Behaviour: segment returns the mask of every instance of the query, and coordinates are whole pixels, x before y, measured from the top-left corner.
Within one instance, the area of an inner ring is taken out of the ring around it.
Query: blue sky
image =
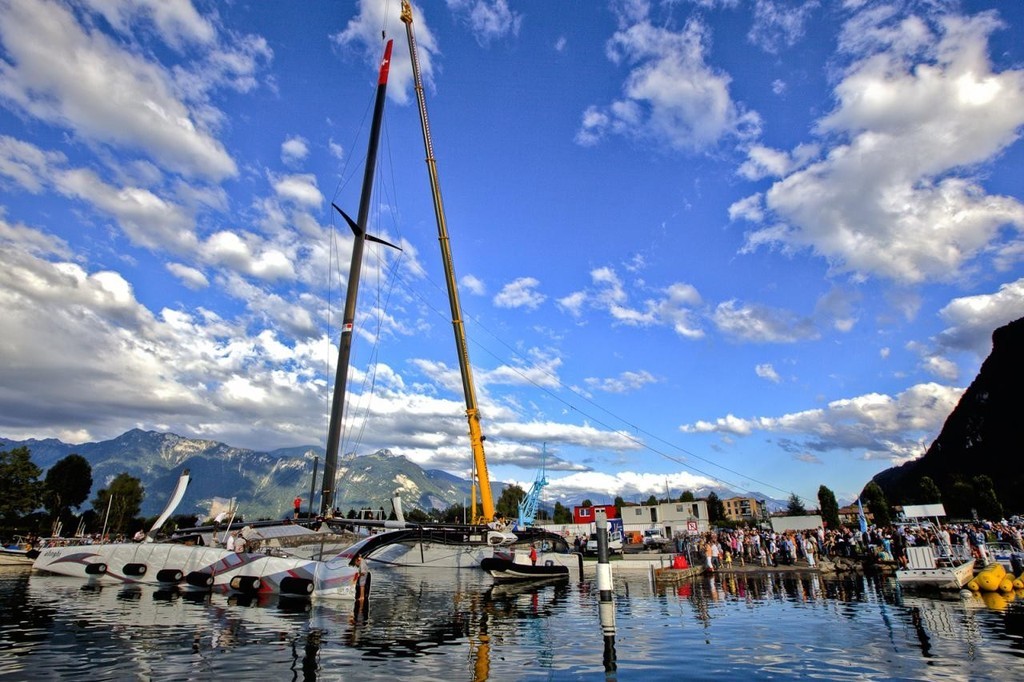
[[[446,0],[413,7],[434,142],[493,479],[531,483],[545,447],[550,499],[596,489],[631,500],[711,484],[815,501],[821,483],[849,499],[879,470],[923,454],[990,350],[992,330],[1024,315],[1024,150],[1024,6],[1016,2],[789,2],[762,0],[583,2]],[[0,435],[86,442],[141,427],[260,449],[323,443],[350,238],[329,203],[356,213],[383,29],[395,42],[371,230],[405,250],[367,250],[354,351],[347,453],[388,448],[423,465],[467,476],[470,462],[455,352],[399,2],[1,1],[0,9],[0,310]]]

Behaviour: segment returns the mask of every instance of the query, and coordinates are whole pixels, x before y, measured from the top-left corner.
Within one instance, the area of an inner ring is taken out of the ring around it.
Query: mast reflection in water
[[[80,580],[38,575],[19,569],[0,572],[0,675],[4,679],[199,679],[244,678],[321,680],[413,677],[432,680],[606,679],[595,583],[497,586],[482,572],[464,571],[445,574],[376,570],[368,612],[355,615],[351,604],[234,597],[136,588],[84,587]],[[830,679],[1005,679],[1024,664],[1024,600],[938,599],[901,593],[895,582],[786,575],[701,579],[679,585],[652,585],[646,575],[615,575],[617,678],[622,679],[772,679],[815,676]]]

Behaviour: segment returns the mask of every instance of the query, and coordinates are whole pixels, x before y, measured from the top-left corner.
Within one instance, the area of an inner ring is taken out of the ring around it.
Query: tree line
[[[50,535],[60,528],[73,534],[80,526],[94,528],[105,520],[108,531],[112,534],[126,533],[142,526],[142,520],[137,519],[145,493],[140,480],[126,473],[116,475],[106,487],[100,489],[90,503],[91,508],[81,513],[77,512],[86,501],[93,486],[92,467],[84,457],[71,453],[51,466],[42,478],[42,469],[32,461],[30,449],[25,445],[8,450],[0,450],[0,526],[5,534],[20,532]]]

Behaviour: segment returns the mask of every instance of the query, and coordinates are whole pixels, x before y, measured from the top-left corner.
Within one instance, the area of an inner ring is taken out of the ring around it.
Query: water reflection
[[[0,677],[19,679],[83,675],[91,679],[164,679],[242,677],[313,680],[381,676],[444,679],[604,678],[597,587],[587,582],[500,586],[481,573],[467,572],[442,576],[378,571],[366,613],[354,613],[352,604],[155,589],[145,586],[99,587],[60,577],[0,574]],[[724,575],[675,585],[656,584],[644,575],[615,576],[616,663],[621,678],[680,679],[792,677],[958,679],[1004,677],[1024,659],[1024,605],[1016,594],[997,602],[983,596],[940,599],[902,592],[894,582],[861,577],[835,580],[813,575]]]

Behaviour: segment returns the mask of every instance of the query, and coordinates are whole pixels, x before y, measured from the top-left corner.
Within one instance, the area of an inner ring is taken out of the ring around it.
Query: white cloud
[[[706,29],[698,20],[692,19],[678,32],[652,24],[645,7],[642,18],[631,16],[622,18],[635,23],[624,27],[611,38],[607,46],[608,57],[613,63],[630,65],[631,70],[623,86],[623,98],[605,106],[590,106],[584,112],[576,140],[580,145],[594,145],[607,135],[623,135],[685,151],[701,150],[712,146],[725,137],[747,139],[758,135],[761,119],[756,113],[744,111],[733,102],[729,92],[730,76],[710,68],[705,59],[707,40]]]
[[[770,362],[756,365],[755,372],[757,376],[777,384],[782,380]]]
[[[995,293],[956,298],[939,311],[939,315],[950,325],[939,334],[935,340],[938,347],[945,351],[968,350],[983,358],[991,351],[992,334],[995,329],[1024,316],[1024,278],[1001,285]]]
[[[460,280],[460,285],[474,295],[484,295],[486,292],[486,288],[484,283],[481,279],[471,274],[463,276]]]
[[[584,379],[584,383],[591,389],[611,393],[621,394],[633,392],[648,384],[655,383],[659,380],[652,374],[645,370],[623,372],[617,377],[596,378],[590,377]]]
[[[749,180],[757,180],[767,177],[782,177],[792,165],[789,155],[785,152],[769,148],[762,145],[754,144],[748,151],[748,160],[741,165],[738,171],[739,174]]]
[[[84,0],[86,4],[94,11],[100,14],[119,32],[129,34],[133,25],[142,21],[151,22],[158,30],[165,42],[178,48],[183,43],[208,44],[213,42],[216,36],[215,30],[209,21],[200,15],[188,0]]]
[[[729,414],[712,422],[702,421],[679,427],[685,433],[717,433],[744,436],[760,431],[794,435],[800,439],[799,443],[780,441],[781,446],[803,452],[809,450],[819,453],[837,450],[856,452],[867,459],[884,459],[902,461],[923,454],[928,441],[934,438],[960,399],[964,389],[930,383],[914,385],[894,397],[875,393],[830,402],[826,408],[788,414],[778,417],[761,417],[742,419]]]
[[[668,326],[683,338],[698,339],[704,336],[695,308],[703,302],[696,288],[689,284],[677,282],[657,292],[658,296],[644,300],[641,306],[631,306],[625,286],[615,270],[610,267],[600,267],[590,271],[593,288],[583,291],[577,291],[558,300],[559,307],[575,317],[579,317],[586,306],[607,312],[616,324],[641,327],[654,326]]]
[[[614,473],[604,473],[596,471],[585,471],[557,478],[551,477],[542,497],[547,500],[572,498],[582,494],[591,494],[595,491],[601,491],[607,496],[604,500],[592,500],[595,504],[610,503],[618,496],[628,501],[645,500],[652,494],[660,497],[664,496],[667,485],[675,497],[683,492],[721,485],[715,479],[686,472],[667,474],[656,474],[627,471],[621,471]]]
[[[229,267],[231,269],[263,280],[292,279],[295,275],[294,268],[288,256],[280,250],[261,241],[254,235],[221,230],[213,234],[200,245],[200,254],[205,262]]]
[[[765,215],[763,205],[763,195],[758,193],[736,201],[728,209],[729,218],[733,221],[743,219],[752,222],[761,222]]]
[[[786,47],[791,47],[803,37],[806,23],[812,11],[820,5],[816,0],[809,0],[798,6],[792,6],[772,0],[756,0],[753,24],[747,36],[748,40],[771,54],[776,54]]]
[[[206,276],[198,269],[179,263],[168,263],[165,267],[189,289],[197,290],[205,288],[209,286],[209,282]]]
[[[487,46],[493,41],[509,36],[517,36],[522,24],[522,15],[512,11],[509,7],[507,0],[446,0],[448,6],[454,15],[462,20],[470,29],[478,43],[482,46]]]
[[[820,335],[812,320],[805,318],[801,318],[792,312],[753,304],[741,304],[733,299],[719,304],[712,315],[712,319],[721,332],[741,341],[761,343],[794,343],[800,341],[817,339]]]
[[[808,248],[829,260],[832,269],[882,277],[909,284],[954,278],[976,259],[990,252],[1000,256],[1004,268],[1013,251],[999,249],[1000,229],[1009,224],[1024,229],[1024,206],[1014,198],[987,194],[969,169],[993,158],[1018,138],[1024,119],[1024,70],[994,72],[986,53],[988,35],[1000,26],[991,13],[967,17],[946,15],[932,28],[916,16],[897,21],[889,10],[863,12],[847,26],[841,46],[855,58],[836,88],[837,108],[818,123],[823,136],[844,141],[831,147],[821,160],[792,171],[765,193],[767,226],[748,235],[746,252],[763,245],[778,245],[786,249]],[[757,220],[755,213],[737,209],[732,216]]]
[[[505,285],[493,300],[494,304],[501,308],[525,308],[529,310],[535,310],[546,300],[546,296],[535,289],[541,284],[537,279],[530,277],[521,277]]]
[[[923,363],[923,367],[927,372],[940,379],[948,381],[955,381],[958,377],[959,372],[956,364],[950,360],[940,356],[934,355],[924,359]]]
[[[382,55],[381,33],[382,28],[388,36],[405,36],[405,26],[400,20],[399,12],[394,10],[388,4],[372,0],[358,0],[358,14],[348,22],[344,30],[330,37],[341,47],[358,49],[368,65],[378,66]],[[418,3],[411,3],[419,66],[422,79],[426,88],[432,86],[434,70],[433,60],[441,51],[427,22],[427,18]],[[411,62],[408,50],[399,48],[393,51],[389,72],[387,94],[388,98],[400,104],[407,104],[412,99],[413,78]]]
[[[281,198],[309,208],[317,208],[323,205],[324,198],[317,185],[316,177],[311,174],[293,174],[282,176],[272,176],[271,179],[276,195]]]
[[[282,143],[281,150],[281,157],[282,161],[285,165],[293,167],[298,165],[307,158],[309,151],[307,140],[301,136],[290,136]]]
[[[160,66],[126,50],[96,29],[84,29],[67,8],[54,2],[12,3],[0,16],[0,37],[11,61],[0,62],[0,96],[30,116],[66,128],[82,138],[146,153],[170,168],[184,174],[218,180],[237,174],[236,165],[221,143],[201,125],[206,115],[179,97],[173,77]]]

